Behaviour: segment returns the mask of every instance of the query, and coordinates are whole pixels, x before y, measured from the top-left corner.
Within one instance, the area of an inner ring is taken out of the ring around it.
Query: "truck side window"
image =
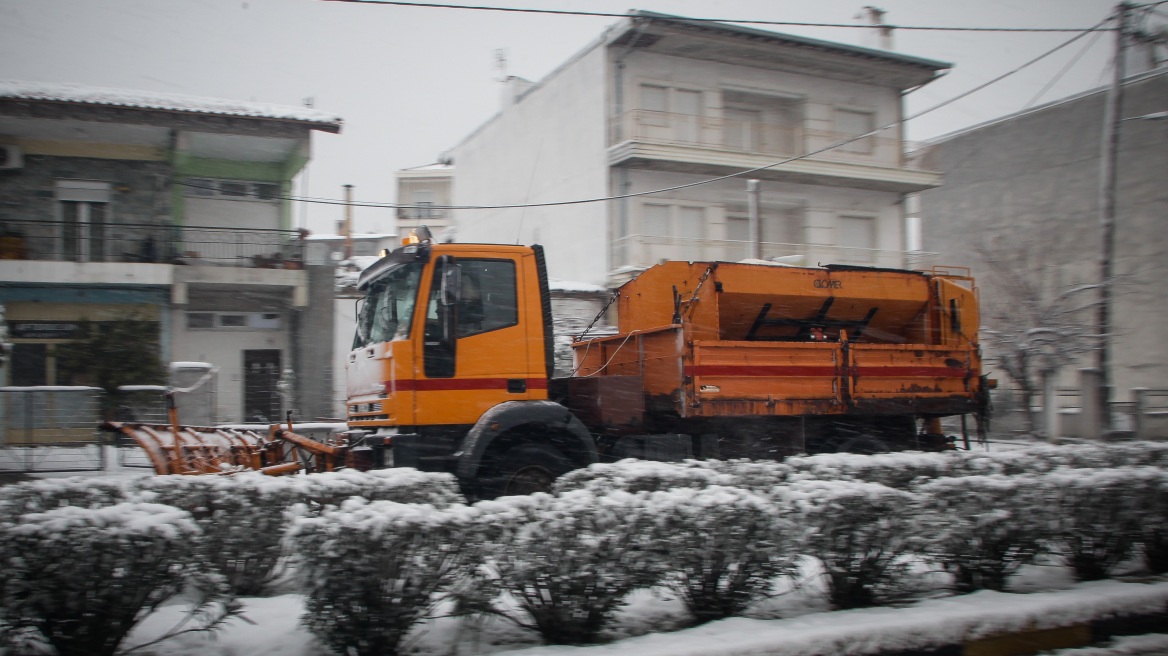
[[[515,264],[512,260],[460,259],[459,263],[462,271],[461,298],[458,308],[458,337],[464,337],[516,325],[518,321],[516,274]]]

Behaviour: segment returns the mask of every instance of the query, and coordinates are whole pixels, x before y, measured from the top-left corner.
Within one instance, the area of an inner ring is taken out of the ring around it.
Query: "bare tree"
[[[1006,253],[981,247],[977,252],[985,262],[992,293],[983,305],[982,334],[993,352],[990,360],[1014,382],[1024,404],[1027,430],[1032,433],[1037,429],[1031,402],[1044,390],[1046,378],[1055,376],[1060,368],[1076,363],[1085,354],[1094,350],[1099,342],[1089,310],[1097,306],[1099,283],[1079,284],[1048,290],[1044,284],[1044,267],[1030,265],[1024,252]],[[1052,403],[1054,399],[1044,399],[1044,403]]]

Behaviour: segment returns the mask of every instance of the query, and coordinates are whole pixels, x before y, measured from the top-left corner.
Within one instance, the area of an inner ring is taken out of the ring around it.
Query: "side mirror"
[[[458,303],[461,297],[461,269],[459,265],[454,262],[453,258],[449,258],[444,261],[441,269],[440,294],[440,302],[444,305],[450,306]]]

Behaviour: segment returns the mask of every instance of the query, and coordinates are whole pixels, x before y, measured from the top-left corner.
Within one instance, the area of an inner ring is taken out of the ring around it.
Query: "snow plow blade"
[[[349,449],[347,445],[323,443],[295,433],[279,424],[272,425],[266,435],[256,430],[126,422],[107,422],[101,425],[104,430],[120,433],[134,440],[146,453],[156,473],[160,475],[173,474],[191,475],[232,473],[251,470],[274,476],[295,473],[301,471],[312,472],[331,471],[345,466]]]

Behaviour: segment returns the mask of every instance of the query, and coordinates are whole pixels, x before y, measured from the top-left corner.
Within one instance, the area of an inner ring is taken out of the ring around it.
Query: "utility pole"
[[[345,196],[344,242],[344,259],[349,260],[352,256],[352,190],[353,184],[344,184]]]
[[[762,259],[762,238],[759,195],[759,179],[747,179],[747,186],[748,200],[750,253],[749,257],[755,259]]]
[[[1097,321],[1099,345],[1096,352],[1099,375],[1102,423],[1104,431],[1111,429],[1110,404],[1113,379],[1111,375],[1111,305],[1114,256],[1118,147],[1123,95],[1122,83],[1124,75],[1126,46],[1130,5],[1121,1],[1116,8],[1116,21],[1113,75],[1105,103],[1101,160],[1099,207],[1101,238],[1099,303],[1097,313]]]

